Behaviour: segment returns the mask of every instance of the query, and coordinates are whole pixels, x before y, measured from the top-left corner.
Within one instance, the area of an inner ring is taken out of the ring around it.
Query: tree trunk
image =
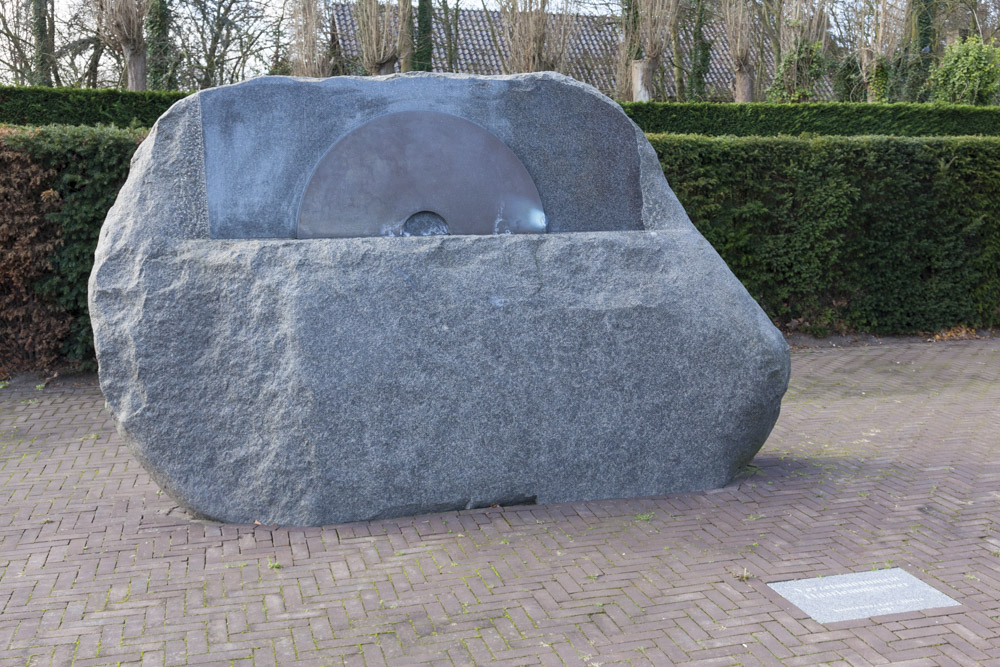
[[[397,46],[398,58],[401,72],[406,72],[411,71],[414,67],[414,24],[411,0],[400,0],[399,9],[399,28]]]
[[[395,73],[396,58],[394,57],[386,62],[379,65],[378,70],[378,75],[387,75]]]
[[[99,39],[95,39],[92,55],[88,61],[86,79],[88,88],[98,88],[99,65],[104,49],[104,42]]]
[[[147,48],[147,86],[155,90],[171,90],[176,89],[176,84],[174,72],[174,52],[170,35],[173,19],[172,12],[167,0],[150,0],[145,23]]]
[[[128,90],[139,91],[146,90],[146,51],[144,43],[142,46],[138,47],[127,46],[123,47],[126,64],[127,80],[127,86]]]
[[[659,64],[647,58],[637,60],[633,60],[631,66],[632,96],[632,101],[649,101],[653,99],[653,74]]]
[[[875,61],[865,69],[864,82],[866,89],[868,103],[882,103],[887,102],[888,82],[888,72],[886,67],[879,61]]]
[[[686,97],[685,76],[683,65],[683,53],[680,38],[680,20],[678,15],[671,21],[670,30],[671,57],[675,88],[674,100],[679,102],[685,101]]]
[[[48,0],[31,0],[32,17],[31,21],[33,45],[31,84],[37,86],[52,86],[52,56],[49,50],[49,32],[52,27],[48,22]]]
[[[738,64],[735,70],[733,86],[734,101],[740,103],[748,103],[754,101],[754,68],[751,62],[741,65]]]

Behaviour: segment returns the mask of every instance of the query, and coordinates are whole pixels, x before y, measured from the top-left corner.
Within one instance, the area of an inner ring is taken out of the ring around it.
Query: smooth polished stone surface
[[[537,189],[526,169],[510,149],[483,128],[454,115],[424,111],[407,111],[380,116],[343,137],[322,157],[313,172],[303,194],[297,222],[297,238],[313,238],[455,234],[542,233],[546,232],[545,216]],[[420,221],[432,216],[431,225]]]

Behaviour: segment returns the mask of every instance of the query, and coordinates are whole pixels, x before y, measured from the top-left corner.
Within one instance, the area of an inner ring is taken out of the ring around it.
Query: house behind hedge
[[[501,30],[502,22],[500,11],[471,10],[461,9],[458,14],[454,56],[450,60],[447,44],[446,26],[439,11],[435,10],[432,65],[434,71],[492,75],[504,74],[503,59],[509,51]],[[567,62],[564,73],[593,86],[614,98],[616,50],[619,39],[618,17],[604,15],[575,15],[570,18]],[[705,37],[711,44],[711,59],[706,81],[707,96],[714,101],[731,101],[733,96],[730,86],[733,76],[724,26],[718,22],[708,22],[705,26]],[[339,3],[333,7],[340,50],[350,66],[362,73],[358,60],[357,23],[354,17],[355,4]],[[676,99],[676,87],[672,69],[672,55],[668,48],[661,71],[658,95],[660,99]],[[683,69],[690,72],[689,54],[693,51],[692,35],[686,33],[681,36]],[[549,35],[557,35],[561,16],[552,14],[549,20]],[[827,85],[820,85],[822,99],[832,99],[832,89]],[[764,65],[768,81],[773,70],[773,61],[767,60]]]

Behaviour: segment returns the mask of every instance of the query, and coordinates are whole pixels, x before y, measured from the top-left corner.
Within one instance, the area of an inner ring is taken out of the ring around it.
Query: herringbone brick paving
[[[481,510],[318,528],[221,525],[193,520],[162,494],[116,436],[93,377],[64,381],[39,391],[21,380],[0,393],[0,665],[183,665],[187,664],[286,665],[542,664],[863,665],[873,664],[962,665],[1000,662],[1000,342],[993,340],[793,351],[793,378],[780,421],[748,474],[719,491],[629,500]],[[768,590],[765,582],[891,567],[902,567],[963,604],[958,607],[821,626]]]

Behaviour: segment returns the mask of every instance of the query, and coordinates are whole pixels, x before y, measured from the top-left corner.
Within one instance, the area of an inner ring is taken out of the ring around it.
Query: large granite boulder
[[[158,122],[133,159],[131,173],[102,229],[89,289],[101,385],[120,432],[157,482],[180,503],[200,515],[226,521],[313,525],[499,504],[573,501],[699,490],[725,485],[756,454],[774,425],[789,376],[789,351],[780,333],[692,224],[668,186],[649,142],[617,105],[590,88],[560,75],[496,77],[425,75],[317,80],[266,78],[202,92],[176,103]],[[412,111],[448,113],[484,129],[511,150],[536,185],[548,233],[299,239],[299,209],[311,177],[337,140],[387,114]]]

